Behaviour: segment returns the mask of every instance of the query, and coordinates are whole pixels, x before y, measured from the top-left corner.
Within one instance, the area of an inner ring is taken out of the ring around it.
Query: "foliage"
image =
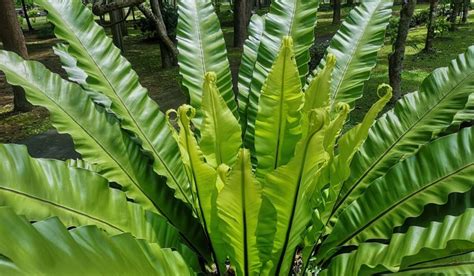
[[[450,26],[450,22],[448,21],[446,16],[443,16],[443,9],[441,4],[438,13],[440,14],[436,18],[434,23],[435,33],[435,37],[440,37],[444,33],[449,30]],[[412,28],[427,24],[429,17],[429,9],[419,11],[415,11],[412,17],[409,28]],[[387,37],[389,37],[392,44],[395,40],[398,32],[399,17],[394,17],[389,20],[389,24],[387,30]]]
[[[413,14],[413,15],[411,19],[410,26],[412,28],[420,25],[424,25],[427,24],[429,17],[429,9],[423,9],[425,10],[417,11]]]
[[[273,1],[269,14],[253,16],[239,74],[238,106],[234,98],[223,35],[210,1],[180,0],[177,35],[182,83],[191,96],[191,103],[162,114],[140,84],[137,75],[79,0],[40,0],[40,4],[47,9],[57,37],[67,42],[54,48],[68,76],[66,81],[37,62],[27,61],[12,53],[0,51],[0,67],[11,84],[22,86],[31,103],[46,107],[56,128],[71,135],[84,160],[65,162],[30,158],[22,146],[0,145],[0,206],[0,235],[0,272],[5,273],[123,272],[185,275],[195,272],[248,275],[284,275],[311,272],[333,275],[428,271],[459,273],[469,271],[474,247],[472,192],[474,173],[474,128],[459,128],[462,123],[473,119],[474,65],[474,45],[445,68],[437,69],[422,83],[418,92],[407,94],[387,114],[379,115],[392,96],[390,86],[381,84],[376,92],[379,98],[356,127],[343,131],[356,100],[360,98],[383,42],[391,11],[391,1],[368,0],[355,8],[329,44],[321,61],[312,73],[308,73],[309,49],[314,43],[313,32],[318,1]]]

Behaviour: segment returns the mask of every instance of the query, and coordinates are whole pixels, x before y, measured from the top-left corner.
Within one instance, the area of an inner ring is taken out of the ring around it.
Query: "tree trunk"
[[[221,10],[221,1],[219,0],[214,0],[213,3],[216,14],[219,14]]]
[[[125,49],[124,50],[123,41],[123,36],[121,23],[117,23],[122,20],[122,12],[119,8],[118,10],[113,10],[113,11],[109,13],[111,26],[112,35],[113,37],[113,41],[116,47],[118,47],[121,51],[123,53]]]
[[[126,21],[127,11],[126,13],[125,9],[121,9],[121,20],[122,22],[120,24],[123,37],[124,36],[128,36],[128,31]]]
[[[173,55],[175,57],[179,56],[178,55],[178,51],[172,40],[169,37],[167,33],[166,27],[163,20],[161,13],[161,11],[156,14],[156,15],[150,10],[145,6],[142,4],[138,6],[139,10],[144,14],[144,16],[152,20],[155,24],[159,38],[160,38],[168,49]]]
[[[157,30],[160,41],[160,49],[162,64],[162,69],[166,69],[177,65],[177,52],[175,53],[173,52],[176,47],[174,43],[168,34],[166,26],[163,19],[162,12],[162,4],[157,0],[150,0],[151,7],[153,14],[159,23],[161,30],[159,30],[157,25]],[[166,44],[171,43],[173,50]],[[167,43],[163,38],[169,41]],[[158,22],[155,22],[156,25]]]
[[[146,0],[122,0],[108,1],[111,3],[104,3],[104,0],[99,0],[101,1],[94,1],[93,5],[92,10],[94,14],[100,16],[115,10],[142,4]]]
[[[31,24],[27,9],[26,5],[25,0],[21,0],[23,12],[24,14],[24,16],[26,20],[28,28],[29,31],[33,31],[34,30]]]
[[[408,1],[403,3],[402,8],[400,12],[400,19],[398,29],[398,33],[395,41],[393,45],[392,52],[389,56],[389,80],[394,92],[394,100],[398,100],[401,96],[401,73],[403,69],[403,63],[405,51],[405,46],[409,30],[410,21],[413,15],[416,4],[416,0],[406,0]]]
[[[0,0],[0,39],[3,43],[3,48],[6,50],[15,52],[23,58],[28,59],[28,54],[23,33],[19,24],[14,4],[14,1],[6,0]],[[22,88],[13,86],[14,100],[14,111],[26,112],[32,109],[32,105],[26,100],[25,92]]]
[[[455,30],[456,20],[461,10],[462,0],[452,0],[452,8],[450,18],[451,26],[451,30]]]
[[[427,35],[426,37],[424,51],[427,52],[433,51],[433,42],[435,34],[435,24],[437,16],[437,12],[438,0],[430,0],[430,5],[428,21],[427,28]]]
[[[235,0],[234,3],[234,46],[237,47],[242,48],[246,38],[247,38],[247,28],[250,20],[252,8],[252,1],[246,0]]]
[[[468,16],[469,12],[470,0],[464,0],[463,6],[463,10],[462,23],[467,23]]]
[[[136,22],[135,11],[135,7],[131,7],[132,11],[131,10],[133,22],[135,23]]]
[[[339,24],[341,20],[341,0],[333,0],[333,13],[332,24]]]
[[[165,45],[162,44],[164,44],[161,40],[160,42],[160,51],[162,63],[162,67],[163,69],[167,69],[177,65],[177,60]]]

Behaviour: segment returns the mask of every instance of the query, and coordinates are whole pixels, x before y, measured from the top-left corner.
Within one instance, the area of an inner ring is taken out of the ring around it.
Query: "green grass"
[[[16,142],[34,135],[36,135],[44,132],[51,128],[51,124],[49,118],[48,112],[41,108],[35,108],[33,111],[24,113],[16,113],[12,114],[8,113],[1,114],[0,110],[0,143],[9,143]]]
[[[460,25],[456,31],[452,32],[446,32],[442,37],[436,38],[434,44],[435,52],[429,54],[422,52],[424,45],[426,33],[426,26],[421,26],[411,29],[408,37],[405,57],[402,74],[402,81],[401,88],[403,93],[407,93],[417,91],[422,81],[426,77],[436,68],[448,66],[451,60],[455,59],[458,55],[464,52],[469,46],[474,45],[474,14],[471,13],[468,24]],[[379,53],[377,64],[373,71],[370,79],[366,84],[364,91],[364,98],[357,103],[357,110],[354,111],[352,118],[354,122],[360,121],[367,110],[377,99],[376,90],[378,85],[382,83],[388,83],[388,55],[391,51],[391,45],[387,42]]]

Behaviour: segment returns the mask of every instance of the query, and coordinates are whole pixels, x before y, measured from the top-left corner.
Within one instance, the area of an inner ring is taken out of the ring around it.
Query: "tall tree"
[[[428,21],[427,28],[427,33],[426,37],[424,50],[425,52],[429,52],[433,50],[433,42],[435,34],[435,24],[437,16],[437,12],[438,0],[430,0],[430,5]]]
[[[464,0],[463,5],[463,9],[462,22],[465,23],[467,22],[469,11],[470,4],[470,0]]]
[[[451,13],[450,18],[451,26],[451,30],[453,30],[455,29],[457,17],[458,17],[461,11],[461,8],[463,0],[452,0],[451,7]]]
[[[164,40],[160,37],[162,37],[166,36],[173,45],[174,47],[174,43],[172,37],[170,37],[168,30],[163,18],[164,8],[162,1],[156,0],[150,0],[150,4],[153,14],[155,15],[161,26],[161,32],[164,33],[160,36],[159,34],[160,40],[160,50],[162,62],[162,68],[169,68],[177,64],[177,55],[174,55],[173,51],[168,48]]]
[[[159,2],[153,2],[156,0],[150,0],[153,6],[158,7],[155,9],[155,13],[143,4],[139,4],[138,8],[146,17],[154,22],[158,35],[162,43],[167,49],[171,54],[173,56],[173,60],[177,60],[178,52],[177,48],[173,41],[172,41],[168,35],[159,4]]]
[[[341,0],[333,0],[333,11],[332,24],[339,24],[341,20]]]
[[[27,23],[28,29],[29,31],[33,31],[34,30],[30,21],[29,15],[28,14],[28,10],[26,5],[25,0],[21,0],[22,7],[24,15],[25,18]]]
[[[28,56],[25,39],[18,21],[16,12],[14,2],[10,0],[0,0],[0,39],[3,43],[4,50],[12,51],[26,59]],[[13,86],[14,100],[14,111],[18,111],[22,112],[31,110],[32,106],[26,99],[24,91],[22,88]]]
[[[234,46],[242,48],[244,43],[247,36],[247,28],[250,20],[252,9],[254,5],[252,0],[235,0],[234,3]]]
[[[114,44],[117,47],[123,52],[125,51],[123,43],[123,30],[121,25],[122,15],[122,11],[121,9],[112,10],[109,14],[111,26],[111,30]]]
[[[400,11],[400,17],[397,36],[394,43],[392,47],[392,53],[388,56],[389,62],[389,82],[393,89],[394,100],[398,100],[401,96],[401,74],[403,67],[403,61],[404,59],[406,42],[409,30],[410,23],[415,9],[416,4],[416,0],[407,0],[402,3],[402,8]]]

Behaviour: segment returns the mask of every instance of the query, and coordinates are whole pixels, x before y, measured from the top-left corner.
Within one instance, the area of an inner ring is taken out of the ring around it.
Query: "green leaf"
[[[292,38],[286,37],[283,41],[280,52],[274,64],[266,82],[262,89],[259,107],[255,125],[255,144],[256,156],[258,165],[257,170],[257,176],[261,177],[267,173],[273,171],[278,167],[287,163],[293,155],[295,146],[301,136],[301,110],[303,102],[303,95],[298,77],[298,72],[294,59]]]
[[[8,208],[0,207],[0,253],[16,266],[21,274],[48,274],[52,275],[71,274],[120,274],[177,275],[190,275],[189,269],[180,255],[169,249],[162,249],[156,244],[150,244],[142,240],[138,240],[127,234],[110,237],[94,226],[87,226],[73,229],[68,231],[57,218],[42,221],[31,224],[24,219],[16,215]],[[0,261],[0,272],[4,269],[6,263]]]
[[[321,247],[319,252],[320,258],[325,258],[340,246],[356,244],[371,239],[382,239],[389,238],[393,228],[402,225],[407,218],[419,216],[428,203],[443,204],[447,201],[449,193],[460,193],[468,191],[473,187],[474,171],[474,148],[470,145],[474,144],[474,128],[467,128],[456,134],[444,137],[421,148],[417,154],[399,163],[389,170],[386,175],[374,181],[369,187],[364,194],[346,208],[338,218],[337,222],[332,231]]]
[[[259,273],[261,264],[259,258],[259,253],[257,245],[257,229],[258,215],[261,203],[261,189],[260,184],[253,175],[249,150],[245,149],[240,149],[237,160],[225,182],[225,186],[219,194],[217,199],[217,203],[219,219],[219,229],[222,233],[222,239],[218,254],[222,267],[224,267],[224,262],[228,255],[232,266],[236,267],[237,274],[242,275],[255,275]]]
[[[260,217],[272,216],[276,210],[276,220],[262,221],[257,232],[262,232],[273,228],[276,223],[276,234],[269,240],[260,240],[261,247],[272,245],[271,259],[264,266],[263,275],[284,275],[288,274],[291,266],[296,248],[303,240],[303,234],[311,219],[312,208],[311,203],[311,198],[314,192],[316,183],[322,168],[326,165],[329,157],[323,146],[324,135],[329,123],[327,110],[312,110],[309,115],[310,129],[307,135],[297,145],[295,155],[288,164],[280,167],[266,176],[263,188],[263,199]]]
[[[442,221],[445,217],[449,215],[454,216],[458,216],[462,214],[466,209],[470,208],[474,208],[474,188],[465,193],[451,193],[448,197],[447,203],[440,205],[433,203],[426,205],[425,206],[420,216],[414,217],[409,218],[404,221],[403,225],[394,229],[394,232],[406,232],[409,227],[414,226],[426,227],[426,225],[434,221]]]
[[[66,72],[70,81],[75,82],[80,85],[83,90],[94,100],[94,102],[102,106],[106,107],[108,112],[112,112],[110,109],[112,103],[109,98],[102,94],[98,92],[93,91],[87,82],[88,75],[81,69],[77,65],[77,60],[72,56],[68,53],[69,46],[61,43],[56,45],[53,49],[55,55],[59,57],[63,68]]]
[[[191,181],[193,189],[195,209],[199,211],[198,215],[209,234],[213,229],[213,224],[212,220],[215,219],[215,202],[217,194],[217,171],[211,166],[205,162],[204,157],[199,147],[191,127],[191,121],[194,117],[195,113],[195,109],[188,105],[183,105],[178,109],[177,116],[180,131],[176,136],[186,170]]]
[[[17,214],[25,215],[29,220],[37,221],[54,216],[58,217],[67,227],[82,226],[93,224],[111,234],[131,233],[134,237],[145,240],[150,243],[156,243],[162,247],[171,247],[176,249],[192,259],[196,258],[190,250],[182,244],[179,233],[175,228],[167,224],[166,220],[155,213],[144,210],[140,205],[128,202],[124,193],[118,190],[109,188],[108,183],[105,179],[94,173],[81,169],[74,168],[64,162],[51,160],[33,159],[29,157],[26,147],[14,145],[0,145],[0,155],[2,159],[0,166],[0,206],[8,206],[13,208]]]
[[[422,268],[426,269],[430,265],[422,263],[435,261],[431,265],[435,263],[440,264],[437,260],[463,253],[469,252],[474,250],[474,233],[472,230],[474,226],[474,209],[468,209],[458,217],[448,216],[441,222],[432,222],[426,228],[418,227],[410,227],[406,233],[392,235],[388,244],[373,242],[360,244],[356,250],[350,253],[346,253],[336,256],[329,264],[328,269],[324,270],[321,275],[372,275],[378,273],[385,273],[396,272],[400,270],[409,271],[413,269],[417,270]],[[466,263],[457,261],[457,263],[451,263],[453,267],[449,270],[454,272],[457,265],[463,266]],[[435,265],[430,273],[438,272]]]
[[[57,37],[69,43],[68,51],[77,61],[77,66],[88,75],[87,82],[90,90],[102,93],[112,101],[111,109],[120,120],[121,127],[134,134],[145,151],[154,158],[153,167],[157,173],[166,177],[168,186],[176,190],[176,196],[187,202],[192,202],[188,182],[184,169],[179,157],[179,151],[177,145],[173,139],[164,115],[159,109],[158,105],[148,96],[148,92],[139,82],[136,72],[132,70],[129,62],[121,55],[120,50],[113,45],[112,41],[101,27],[95,23],[93,15],[89,9],[83,5],[81,0],[39,0],[37,3],[48,11],[48,20],[55,25],[55,33]]]
[[[247,102],[247,130],[245,134],[245,146],[254,151],[254,130],[259,104],[260,93],[271,69],[280,51],[283,39],[286,36],[293,38],[295,59],[298,68],[301,84],[303,84],[308,72],[309,54],[308,50],[314,43],[314,29],[317,17],[316,15],[319,4],[319,0],[297,0],[293,1],[281,0],[275,0],[271,2],[270,12],[265,16],[264,31],[258,50],[257,62],[254,69],[251,84],[251,88]]]
[[[470,46],[466,53],[453,60],[448,68],[441,68],[436,70],[423,81],[419,92],[408,94],[398,101],[394,109],[382,116],[370,130],[368,138],[360,150],[355,156],[351,165],[351,176],[344,184],[338,205],[345,206],[358,197],[373,180],[379,177],[400,160],[415,153],[421,145],[428,142],[440,132],[451,124],[455,115],[464,108],[467,101],[474,90],[474,46]]]
[[[263,34],[265,21],[265,17],[254,14],[251,18],[248,29],[248,37],[244,44],[241,63],[239,68],[238,91],[239,89],[238,98],[238,105],[242,126],[244,128],[246,127],[247,119],[247,107],[251,83],[257,60],[258,50]]]
[[[350,165],[355,153],[359,150],[360,147],[367,138],[369,130],[373,124],[378,115],[383,109],[392,97],[392,88],[387,85],[383,84],[379,86],[377,93],[380,98],[368,111],[361,122],[341,136],[338,141],[338,153],[331,167],[330,176],[330,182],[329,195],[324,206],[326,212],[323,213],[322,218],[323,223],[326,223],[339,195],[343,183],[350,175]],[[385,93],[380,91],[385,90]]]
[[[386,27],[389,21],[393,1],[385,0],[369,0],[363,2],[349,13],[341,27],[332,39],[328,48],[325,56],[319,65],[317,70],[321,70],[331,58],[329,54],[335,55],[337,63],[332,75],[330,104],[333,110],[338,103],[343,102],[353,106],[354,102],[362,96],[364,83],[369,79],[371,70],[375,67],[377,58],[377,53],[383,45]]]
[[[305,88],[305,101],[303,109],[304,112],[307,112],[313,109],[325,107],[329,105],[330,97],[331,82],[332,78],[332,73],[336,64],[336,59],[333,54],[329,53],[326,59],[327,59],[325,66],[321,69],[315,71],[315,75],[312,79],[308,80],[308,84]]]
[[[474,269],[474,253],[472,250],[471,252],[464,254],[449,256],[449,257],[421,263],[416,265],[401,269],[396,273],[390,273],[393,275],[423,275],[434,274],[451,275],[455,276],[460,275],[467,275],[471,274]]]
[[[174,198],[174,192],[155,174],[150,166],[150,160],[143,155],[139,146],[121,129],[117,120],[105,112],[103,108],[96,106],[87,95],[77,84],[67,82],[57,75],[50,72],[42,65],[37,62],[22,60],[18,55],[0,50],[0,70],[4,71],[9,82],[24,87],[29,102],[48,108],[51,112],[51,120],[59,132],[69,133],[73,137],[76,147],[85,159],[95,164],[98,172],[110,181],[120,184],[129,197],[144,208],[161,214],[183,234],[187,240],[192,242],[203,256],[208,256],[207,246],[203,240],[194,239],[197,235],[204,239],[204,233],[193,216],[191,209],[180,200],[169,200]]]
[[[199,145],[207,161],[215,168],[222,164],[232,166],[236,159],[241,143],[241,130],[240,125],[236,118],[233,116],[232,112],[227,106],[224,100],[220,95],[216,83],[216,74],[212,72],[206,74],[203,89],[202,106],[201,108],[203,116],[201,132],[201,138]]]
[[[201,129],[201,114],[202,86],[206,72],[215,72],[217,76],[217,84],[218,90],[232,112],[238,119],[238,113],[232,86],[232,78],[224,38],[217,15],[215,13],[211,0],[178,0],[178,15],[177,36],[178,44],[180,73],[183,78],[182,82],[183,86],[187,88],[189,94],[191,105],[196,108],[197,112],[195,122],[197,127]]]

